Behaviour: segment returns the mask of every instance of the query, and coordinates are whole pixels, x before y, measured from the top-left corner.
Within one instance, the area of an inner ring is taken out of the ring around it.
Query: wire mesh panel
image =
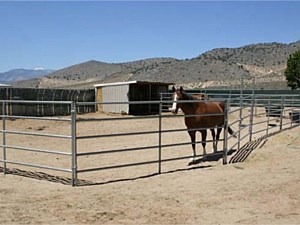
[[[10,95],[6,96],[4,88],[1,90],[0,95],[2,100],[6,100],[8,99],[12,100],[41,101],[64,101],[87,102],[95,102],[95,92],[93,89],[89,90],[75,90],[53,89],[40,89],[18,88],[11,88],[9,91]],[[37,104],[24,104],[20,102],[16,102],[12,103],[8,103],[9,113],[10,115],[29,116],[49,116],[70,115],[71,112],[70,105],[62,104],[41,103]],[[77,113],[83,114],[81,113],[95,112],[95,106],[91,105],[92,106],[81,106],[77,107]]]

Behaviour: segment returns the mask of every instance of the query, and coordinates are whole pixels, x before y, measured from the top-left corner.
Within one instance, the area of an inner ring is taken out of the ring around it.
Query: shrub
[[[288,84],[287,85],[293,89],[296,89],[300,87],[300,50],[290,55],[287,61],[287,67],[285,71],[285,75],[288,82]]]

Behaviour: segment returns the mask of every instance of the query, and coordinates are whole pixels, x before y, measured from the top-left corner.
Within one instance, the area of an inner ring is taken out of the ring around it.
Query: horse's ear
[[[174,92],[176,91],[176,90],[174,86],[172,88],[173,93]]]
[[[183,92],[183,88],[184,87],[180,86],[180,92]]]

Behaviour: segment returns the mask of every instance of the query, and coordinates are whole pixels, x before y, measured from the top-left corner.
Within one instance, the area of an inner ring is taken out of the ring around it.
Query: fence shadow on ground
[[[178,172],[191,171],[189,170],[203,169],[213,167],[210,165],[205,166],[197,165],[202,163],[202,158],[201,158],[188,165],[191,167],[165,171],[165,172],[149,174],[147,175],[128,178],[114,179],[102,182],[95,182],[79,179],[77,181],[77,186],[82,186],[103,185],[107,184],[116,183],[130,181],[145,179],[156,176],[165,174],[169,174]],[[55,176],[42,172],[37,172],[29,171],[13,168],[6,168],[6,174],[15,175],[29,178],[34,179],[41,180],[68,185],[72,185],[72,179],[67,177],[59,176]],[[223,150],[214,154],[208,154],[205,161],[219,161],[223,156]],[[228,152],[228,155],[232,155],[236,150],[232,150]],[[3,173],[3,167],[0,166],[0,172]]]
[[[35,179],[39,180],[43,180],[51,182],[58,183],[66,185],[71,185],[72,183],[72,179],[70,178],[65,177],[61,176],[54,176],[46,173],[40,172],[27,171],[14,168],[6,168],[6,174],[16,175],[19,176]],[[93,182],[78,179],[78,184],[85,185],[91,184]],[[0,167],[0,172],[3,173],[3,167]]]
[[[171,170],[159,173],[156,173],[140,176],[128,178],[114,179],[102,182],[95,182],[79,179],[77,179],[77,186],[83,186],[102,185],[121,182],[131,181],[145,179],[156,176],[165,174],[169,174],[179,172],[194,170],[199,169],[203,169],[212,167],[211,165],[203,166],[198,164],[202,164],[202,158],[195,161],[186,168]],[[6,174],[8,174],[20,176],[34,179],[41,180],[68,185],[72,185],[72,179],[67,177],[59,176],[54,176],[50,174],[42,172],[37,172],[29,171],[13,168],[6,168]],[[206,161],[216,161],[220,160],[223,156],[223,150],[214,154],[207,154]],[[233,150],[227,153],[230,155],[232,154],[237,150]],[[0,173],[3,173],[3,167],[0,166]],[[191,166],[194,165],[194,167]]]
[[[268,138],[282,132],[283,131],[292,129],[297,126],[292,126],[294,127],[289,127],[263,136],[253,141],[246,143],[243,147],[238,150],[233,149],[233,150],[228,151],[228,156],[233,155],[233,156],[228,163],[233,163],[244,162],[254,150],[258,148],[262,148],[264,144],[268,141]],[[164,174],[169,174],[179,172],[194,170],[198,169],[202,169],[214,167],[210,165],[206,166],[197,165],[202,163],[202,157],[189,165],[190,167],[168,171],[160,173],[155,173],[131,178],[115,179],[102,182],[93,182],[81,179],[77,179],[77,186],[83,186],[102,185],[114,183],[144,179]],[[51,182],[58,183],[66,185],[72,185],[72,179],[67,177],[59,176],[55,176],[42,172],[35,172],[22,170],[14,168],[6,168],[6,174],[16,175],[39,180],[43,180]],[[214,154],[208,154],[205,161],[219,161],[223,156],[223,150]],[[0,173],[3,173],[3,167],[0,166]],[[190,166],[194,165],[194,167]]]
[[[267,137],[262,137],[255,140],[256,141],[251,141],[247,143],[241,148],[237,151],[235,155],[230,159],[229,163],[233,163],[244,162],[249,156],[253,151],[254,150],[261,144],[260,148],[265,144],[268,139],[265,138]]]
[[[234,156],[230,159],[229,163],[235,163],[244,162],[254,150],[258,148],[262,148],[268,140],[268,138],[282,132],[286,130],[289,130],[295,127],[295,126],[291,127],[285,128],[284,129],[277,131],[271,133],[263,136],[253,141],[250,141],[237,151],[236,152]]]
[[[149,174],[147,175],[130,178],[116,179],[102,182],[86,183],[82,183],[77,185],[79,186],[83,186],[100,185],[104,185],[114,183],[130,181],[145,179],[152,177],[161,175],[174,173],[188,171],[202,169],[210,168],[214,166],[210,165],[202,166],[204,165],[197,165],[200,164],[203,162],[202,158],[200,158],[192,163],[188,164],[189,167],[172,170],[165,171],[165,172]],[[206,160],[204,161],[218,161],[223,158],[223,151],[220,151],[214,154],[207,154]],[[236,150],[232,150],[228,152],[228,155],[232,155]],[[194,165],[194,167],[191,166]]]
[[[59,176],[54,176],[46,173],[40,172],[35,172],[22,170],[14,168],[6,168],[6,174],[15,175],[29,178],[34,179],[47,181],[51,182],[58,183],[65,185],[71,185],[72,183],[72,179],[70,178]],[[156,176],[164,174],[168,174],[178,172],[201,169],[213,167],[209,165],[207,166],[200,166],[173,170],[160,173],[155,173],[142,176],[139,176],[130,178],[114,179],[102,182],[93,182],[85,180],[79,179],[77,179],[77,186],[84,186],[101,185],[130,181],[145,179]],[[3,173],[3,167],[0,167],[0,172]]]
[[[128,181],[132,181],[144,179],[165,174],[169,174],[179,172],[188,171],[192,170],[203,169],[213,167],[210,165],[206,165],[208,166],[200,166],[187,168],[181,169],[171,170],[159,173],[155,173],[147,175],[130,178],[117,179],[101,182],[97,182],[89,184],[78,184],[78,186],[83,186],[100,185],[104,185],[114,183],[124,182]]]

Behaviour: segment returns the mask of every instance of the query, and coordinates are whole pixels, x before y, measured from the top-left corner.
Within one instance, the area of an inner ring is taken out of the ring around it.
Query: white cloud
[[[38,67],[34,68],[34,70],[44,70],[44,68],[42,67]]]

